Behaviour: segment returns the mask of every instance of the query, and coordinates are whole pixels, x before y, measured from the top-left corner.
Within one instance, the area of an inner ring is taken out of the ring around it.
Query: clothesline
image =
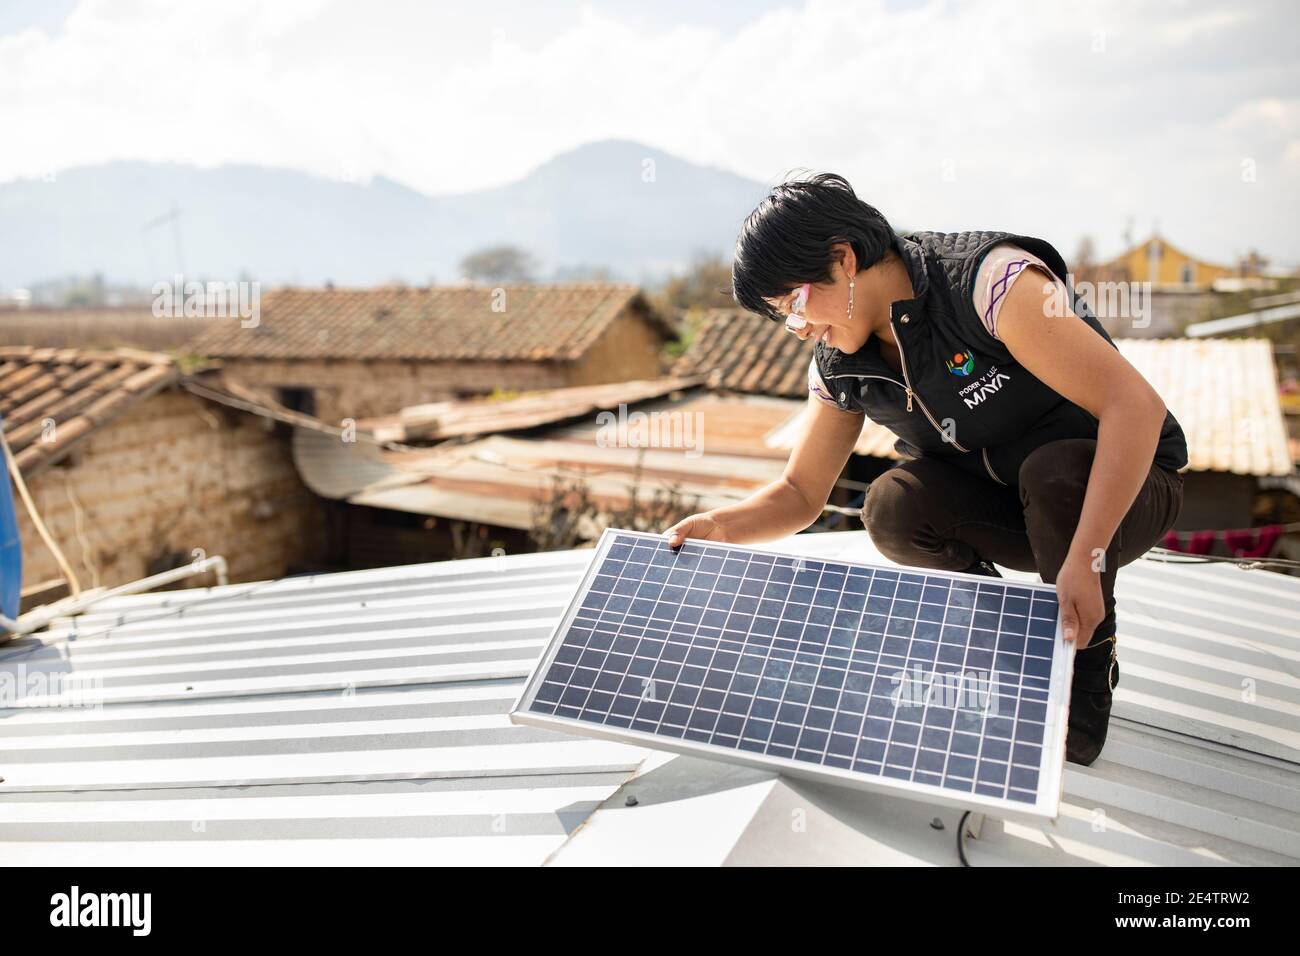
[[[1230,553],[1238,557],[1255,558],[1268,557],[1282,534],[1300,530],[1300,521],[1287,524],[1271,524],[1252,528],[1236,529],[1202,530],[1187,532],[1168,531],[1162,543],[1166,549],[1183,553],[1201,555],[1208,554],[1217,542],[1223,542]]]

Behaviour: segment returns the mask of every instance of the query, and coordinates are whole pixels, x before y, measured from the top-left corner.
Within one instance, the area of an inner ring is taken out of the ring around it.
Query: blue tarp
[[[14,502],[14,491],[5,461],[0,454],[0,525],[0,613],[12,619],[18,617],[19,612],[22,569],[22,552],[19,540]]]

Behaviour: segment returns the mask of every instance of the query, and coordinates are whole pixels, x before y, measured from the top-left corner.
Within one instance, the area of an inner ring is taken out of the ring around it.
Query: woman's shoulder
[[[815,355],[811,357],[808,367],[807,379],[809,394],[816,399],[839,409],[839,405],[820,372]],[[857,411],[852,409],[845,409],[849,411]]]
[[[838,407],[838,404],[831,393],[818,368],[815,355],[810,358],[807,374],[807,381],[809,393],[818,399]]]
[[[1043,280],[1055,283],[1060,281],[1041,258],[1012,242],[1001,242],[991,247],[984,256],[975,274],[972,292],[972,300],[975,310],[984,326],[993,337],[997,338],[997,317],[1002,303],[1015,281],[1026,272],[1036,270]]]

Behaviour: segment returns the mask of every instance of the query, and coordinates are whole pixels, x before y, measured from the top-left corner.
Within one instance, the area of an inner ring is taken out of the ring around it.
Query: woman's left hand
[[[1104,605],[1099,572],[1093,569],[1091,560],[1068,557],[1057,574],[1056,585],[1063,635],[1066,640],[1077,642],[1078,648],[1086,647],[1104,616]]]

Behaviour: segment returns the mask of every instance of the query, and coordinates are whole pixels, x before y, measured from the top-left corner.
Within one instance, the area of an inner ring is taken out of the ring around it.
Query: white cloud
[[[295,167],[342,179],[386,175],[435,194],[505,183],[577,143],[608,137],[633,138],[688,158],[770,181],[792,166],[839,170],[899,225],[921,228],[1011,228],[1052,237],[1068,253],[1082,234],[1091,232],[1103,252],[1114,251],[1129,215],[1143,234],[1157,218],[1166,235],[1209,258],[1225,259],[1254,245],[1280,260],[1300,261],[1300,241],[1291,226],[1300,210],[1294,143],[1300,90],[1289,40],[1297,22],[1292,3],[1253,8],[1199,3],[985,4],[930,2],[903,8],[875,0],[816,0],[757,13],[742,25],[668,22],[597,4],[448,4],[238,0],[176,3],[84,0],[54,35],[34,29],[0,38],[0,123],[8,135],[0,157],[0,180],[118,158],[216,164],[238,162]],[[1241,182],[1241,158],[1256,162],[1256,182]]]

